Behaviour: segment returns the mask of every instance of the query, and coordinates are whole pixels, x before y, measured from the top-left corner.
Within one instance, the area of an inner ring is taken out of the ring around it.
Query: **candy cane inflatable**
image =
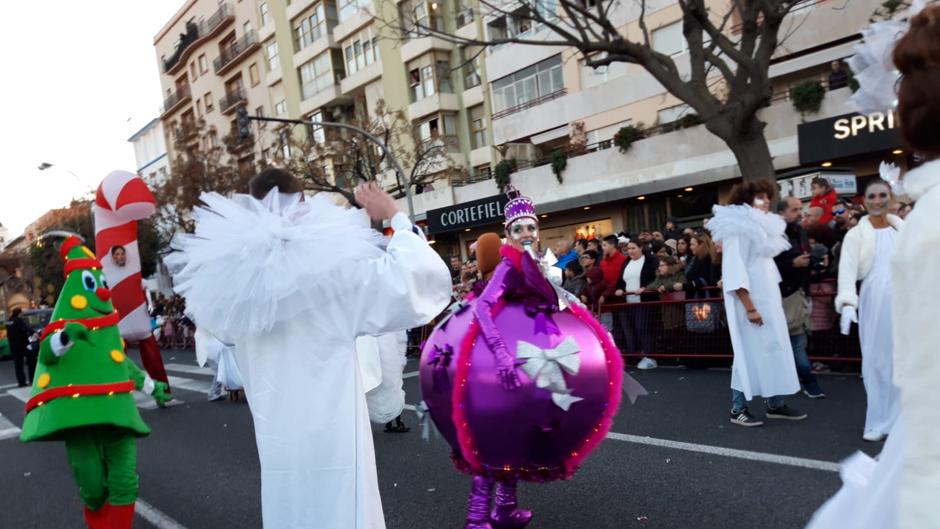
[[[137,222],[153,215],[156,209],[155,199],[142,178],[130,172],[117,170],[110,173],[99,185],[93,209],[94,213],[97,258],[101,261],[106,276],[111,286],[112,298],[115,307],[121,317],[119,324],[121,336],[128,341],[140,341],[152,335],[152,329],[143,288],[140,259],[137,237]],[[124,246],[127,259],[125,266],[117,266],[112,260],[110,254],[113,246]]]
[[[155,199],[146,184],[138,175],[125,171],[114,171],[104,178],[98,188],[93,208],[96,234],[96,251],[110,284],[113,303],[120,316],[119,329],[122,337],[129,342],[138,342],[142,362],[147,373],[154,379],[168,383],[168,379],[157,342],[153,335],[143,285],[137,237],[137,222],[152,216],[156,209]],[[111,249],[116,246],[124,246],[126,254],[125,266],[117,266],[111,258]]]

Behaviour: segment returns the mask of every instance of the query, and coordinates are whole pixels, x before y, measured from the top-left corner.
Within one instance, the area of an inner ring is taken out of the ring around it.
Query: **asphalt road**
[[[625,402],[609,437],[570,482],[520,485],[520,502],[535,512],[532,529],[600,528],[801,529],[815,510],[839,488],[838,462],[859,448],[875,455],[882,445],[860,441],[864,412],[864,390],[858,376],[838,374],[820,377],[829,398],[815,402],[797,395],[788,402],[811,415],[803,422],[769,422],[764,428],[744,429],[728,423],[729,371],[662,368],[633,374],[651,393],[632,406]],[[169,351],[163,354],[182,404],[168,409],[141,409],[154,434],[138,442],[141,502],[135,527],[147,529],[260,528],[260,479],[250,414],[245,402],[207,402],[205,394],[211,376],[195,367],[192,352]],[[15,436],[23,418],[22,393],[16,390],[11,361],[0,362],[0,529],[82,529],[81,505],[61,443],[20,443]],[[406,434],[386,434],[377,426],[373,427],[383,505],[389,529],[424,529],[461,528],[469,479],[451,468],[446,444],[441,438],[423,442],[415,430]],[[418,402],[417,377],[405,380],[409,403]],[[415,414],[406,411],[404,420],[415,427]],[[758,417],[763,406],[751,404]],[[416,370],[413,359],[405,372]]]

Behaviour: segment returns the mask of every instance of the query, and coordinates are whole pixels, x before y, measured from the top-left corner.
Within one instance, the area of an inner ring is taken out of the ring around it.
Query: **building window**
[[[311,14],[301,20],[300,24],[294,27],[294,31],[296,44],[296,49],[299,51],[311,45],[322,37],[325,36],[328,30],[328,20],[331,21],[335,20],[335,8],[319,3]]]
[[[409,81],[412,103],[421,100],[441,92],[446,93],[452,93],[452,85],[450,79],[450,65],[446,53],[433,53],[409,63]]]
[[[482,79],[480,74],[482,61],[479,47],[464,47],[460,49],[460,58],[461,64],[464,64],[464,90],[469,89],[480,85]]]
[[[246,35],[251,32],[252,29],[250,21],[245,21],[243,25],[243,35]]]
[[[344,42],[343,46],[346,65],[346,74],[351,75],[380,60],[378,45],[378,38],[374,35],[371,27],[362,31],[357,35],[351,39]]]
[[[339,0],[338,4],[339,10],[339,22],[344,22],[363,9],[371,7],[372,1],[370,0]]]
[[[269,8],[267,2],[261,2],[259,5],[260,18],[260,22],[262,27],[267,25],[270,19]]]
[[[207,58],[205,54],[202,54],[198,57],[199,71],[200,74],[206,74],[208,71],[208,63]]]
[[[472,145],[472,149],[478,149],[487,146],[486,128],[487,128],[483,104],[469,108],[469,114]]]
[[[302,89],[303,99],[308,99],[328,88],[334,84],[329,52],[324,52],[300,67],[300,77]]]
[[[420,140],[425,143],[439,141],[443,142],[447,150],[453,152],[459,152],[459,140],[457,135],[456,122],[456,114],[450,113],[443,113],[431,117],[417,124],[416,126]]]
[[[255,110],[255,116],[262,117],[265,115],[263,106],[258,106]],[[258,121],[256,125],[260,128],[264,128],[266,124],[266,122],[262,121]]]
[[[284,160],[291,158],[291,154],[290,135],[288,131],[282,130],[279,134],[279,141],[281,154]]]
[[[285,100],[281,100],[276,104],[274,108],[275,112],[275,116],[282,116],[287,114],[287,108]]]
[[[312,136],[315,142],[319,144],[325,143],[326,139],[325,132],[323,127],[312,127]],[[323,116],[321,111],[318,111],[311,115],[310,120],[315,123],[319,123],[323,122]]]
[[[666,108],[658,111],[657,116],[658,124],[662,125],[674,122],[686,115],[692,113],[691,108],[686,104],[680,104],[672,107]]]
[[[256,63],[252,63],[249,67],[249,75],[252,88],[260,83],[260,76],[258,67]]]
[[[194,60],[193,62],[191,62],[189,66],[190,72],[190,77],[193,81],[197,78],[196,69],[196,64]]]
[[[402,3],[400,7],[400,18],[403,22],[403,28],[405,37],[410,38],[415,38],[429,35],[429,29],[437,31],[444,31],[444,19],[442,13],[441,3],[436,1],[420,0],[409,0]]]
[[[608,65],[595,68],[581,63],[581,79],[582,89],[586,89],[603,84],[614,79],[625,76],[628,71],[628,64],[623,62],[615,62]]]
[[[196,113],[197,117],[201,118],[204,114],[202,100],[197,98],[196,103]]]
[[[687,45],[682,30],[682,22],[678,21],[674,23],[657,29],[652,32],[652,46],[655,51],[671,56],[675,56],[683,53],[687,50]]]
[[[460,0],[458,3],[458,10],[456,16],[457,27],[460,28],[473,23],[475,19],[474,11],[467,0]]]
[[[280,67],[277,41],[273,41],[265,45],[265,54],[267,62],[267,67],[269,72],[277,71]]]
[[[526,2],[511,13],[491,19],[487,24],[487,31],[490,39],[516,38],[527,37],[543,29],[543,24],[534,22],[532,11],[533,4],[539,16],[549,21],[558,19],[556,0],[535,0],[531,2]]]
[[[564,89],[561,59],[560,54],[493,82],[493,97],[495,112],[499,112],[526,104]]]
[[[207,114],[212,112],[214,108],[214,101],[211,92],[209,92],[204,95],[204,101],[205,111]]]

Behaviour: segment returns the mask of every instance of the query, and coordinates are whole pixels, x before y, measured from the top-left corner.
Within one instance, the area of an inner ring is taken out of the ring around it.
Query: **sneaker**
[[[656,360],[647,357],[643,357],[639,362],[637,366],[638,369],[645,370],[654,369],[658,367]]]
[[[749,412],[747,408],[736,412],[732,411],[730,415],[730,422],[737,425],[747,427],[758,427],[763,425],[763,421],[755,419]]]
[[[768,408],[766,412],[766,418],[771,419],[802,420],[808,418],[807,414],[798,411],[784,404],[784,405],[774,409]]]
[[[879,442],[884,440],[887,436],[879,432],[871,431],[864,433],[862,437],[864,441],[871,442]]]
[[[813,399],[821,399],[826,398],[826,394],[819,388],[815,388],[811,390],[807,388],[803,390],[803,394],[807,397]]]

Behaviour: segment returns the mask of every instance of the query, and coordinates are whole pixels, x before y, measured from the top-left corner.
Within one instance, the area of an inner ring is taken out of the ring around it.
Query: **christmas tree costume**
[[[474,476],[469,502],[466,529],[518,529],[529,523],[532,513],[518,508],[516,485],[519,480],[541,482],[570,478],[585,458],[605,438],[617,411],[623,385],[632,399],[645,391],[624,372],[620,355],[606,331],[587,310],[546,278],[546,267],[531,248],[538,239],[538,223],[532,201],[517,194],[512,196],[505,209],[508,244],[500,249],[501,260],[488,283],[473,300],[459,303],[434,331],[423,348],[420,371],[422,395],[431,418],[452,447],[456,467]]]
[[[155,382],[126,357],[117,325],[119,317],[110,300],[111,293],[101,270],[101,265],[92,252],[75,236],[66,240],[61,250],[65,265],[66,280],[49,324],[42,332],[38,363],[31,397],[26,405],[26,414],[21,435],[21,441],[64,441],[85,508],[85,518],[89,529],[122,529],[131,527],[138,487],[135,437],[148,435],[150,431],[139,415],[132,392],[136,389],[143,389],[161,403],[168,398],[165,384]]]

